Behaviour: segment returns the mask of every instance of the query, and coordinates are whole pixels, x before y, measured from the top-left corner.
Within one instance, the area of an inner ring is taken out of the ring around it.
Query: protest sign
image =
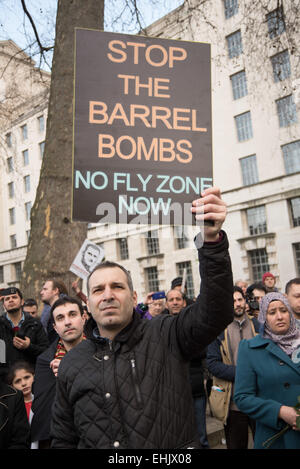
[[[96,265],[100,264],[104,256],[104,251],[101,247],[96,244],[92,243],[90,240],[86,239],[82,245],[75,258],[71,265],[69,270],[82,279],[86,279],[93,270]]]
[[[111,33],[93,30],[76,29],[75,68],[73,179],[73,200],[72,219],[81,221],[111,223],[183,224],[193,224],[193,218],[190,212],[190,204],[206,188],[212,186],[211,86],[210,44]]]

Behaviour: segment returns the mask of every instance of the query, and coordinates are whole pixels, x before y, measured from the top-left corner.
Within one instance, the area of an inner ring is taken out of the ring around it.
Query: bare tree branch
[[[25,14],[29,20],[31,25],[37,42],[40,50],[40,54],[43,59],[44,59],[45,63],[49,66],[49,65],[45,56],[45,52],[49,52],[49,51],[54,49],[54,46],[51,46],[47,47],[43,46],[40,40],[38,32],[36,28],[35,23],[25,4],[25,0],[21,0],[22,7]],[[41,59],[40,62],[41,64]]]

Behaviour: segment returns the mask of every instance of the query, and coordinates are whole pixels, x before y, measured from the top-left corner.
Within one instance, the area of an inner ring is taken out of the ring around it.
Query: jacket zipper
[[[142,398],[140,389],[137,377],[136,365],[134,357],[130,359],[132,375],[134,384],[137,401],[140,407],[141,405],[142,407]]]

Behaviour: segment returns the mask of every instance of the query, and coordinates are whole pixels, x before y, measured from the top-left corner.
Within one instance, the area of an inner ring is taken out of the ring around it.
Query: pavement
[[[209,407],[207,407],[206,416],[206,420],[207,434],[209,445],[211,449],[227,449],[226,442],[223,425],[220,421],[213,417],[211,415]],[[253,449],[253,443],[252,434],[249,428],[248,449]]]
[[[209,409],[207,409],[206,418],[207,436],[210,448],[213,449],[227,449],[226,444],[223,424],[218,420],[210,415],[210,413]]]

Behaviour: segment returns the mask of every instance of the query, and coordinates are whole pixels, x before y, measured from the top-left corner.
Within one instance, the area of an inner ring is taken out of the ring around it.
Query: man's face
[[[18,293],[14,293],[3,297],[3,303],[6,310],[9,314],[13,314],[19,312],[24,302],[25,301],[19,297]]]
[[[234,316],[236,317],[240,317],[244,315],[245,311],[246,301],[240,292],[234,292],[233,296],[234,306]]]
[[[263,290],[255,289],[254,288],[253,293],[254,301],[257,301],[259,304],[263,296],[265,296],[265,292]]]
[[[68,303],[56,307],[53,312],[54,324],[54,328],[57,333],[64,343],[71,344],[76,343],[82,337],[85,321],[84,317],[80,313],[79,308],[77,304]]]
[[[165,308],[165,300],[163,299],[156,299],[158,300],[153,300],[153,302],[148,305],[148,309],[151,316],[153,317],[157,316],[162,313],[162,312]]]
[[[91,268],[96,264],[99,254],[98,250],[96,249],[92,246],[88,246],[84,254],[84,261],[87,266],[88,266],[90,271],[92,270]]]
[[[89,281],[89,291],[88,304],[89,310],[97,324],[100,333],[103,337],[114,338],[115,335],[130,323],[133,313],[133,309],[136,303],[137,297],[136,292],[132,292],[128,285],[126,274],[119,267],[109,267],[97,270],[91,275]]]
[[[43,286],[40,293],[41,299],[43,302],[51,305],[54,301],[53,300],[58,298],[59,294],[59,292],[57,288],[54,289],[53,287],[53,283],[50,279],[50,281],[46,281]]]
[[[29,313],[31,316],[36,318],[38,315],[38,309],[36,305],[32,305],[34,306],[25,306],[23,307],[23,311]]]
[[[269,276],[264,278],[264,283],[267,288],[273,288],[275,285],[275,279],[273,277]]]
[[[297,319],[300,319],[300,285],[298,284],[292,284],[287,295],[287,298],[292,309]]]
[[[173,290],[169,291],[167,295],[167,300],[166,304],[170,314],[177,314],[186,306],[186,302],[181,293],[177,290],[173,289]]]

